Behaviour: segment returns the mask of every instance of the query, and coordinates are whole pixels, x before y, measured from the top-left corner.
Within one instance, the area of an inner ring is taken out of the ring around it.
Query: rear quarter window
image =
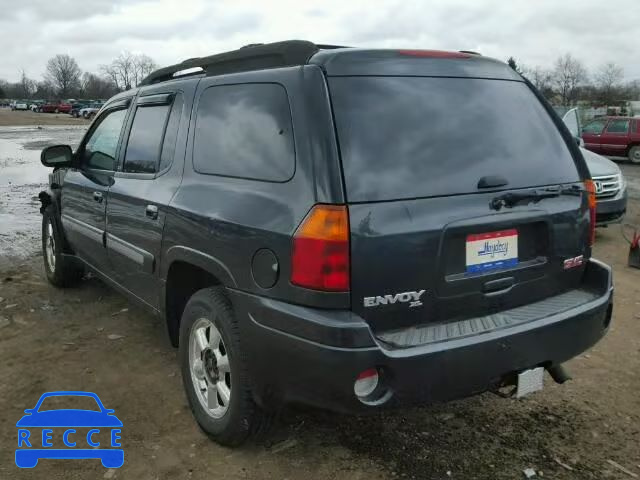
[[[579,174],[568,147],[547,111],[524,83],[515,81],[462,78],[410,77],[332,77],[329,81],[348,198],[351,202],[378,201],[471,193],[478,192],[478,181],[485,176],[503,176],[508,182],[505,188],[513,189],[579,181]]]
[[[265,181],[282,182],[291,178],[295,168],[295,155],[292,122],[289,103],[285,89],[279,84],[239,84],[208,87],[201,95],[197,108],[193,155],[194,169],[199,173],[252,179]]]

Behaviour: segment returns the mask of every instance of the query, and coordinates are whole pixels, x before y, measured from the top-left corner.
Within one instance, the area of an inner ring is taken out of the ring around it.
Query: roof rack
[[[194,75],[203,73],[208,76],[262,69],[302,65],[306,64],[311,57],[321,49],[344,48],[339,46],[327,45],[317,45],[309,41],[295,40],[286,41],[264,44],[249,44],[236,50],[204,57],[191,58],[177,64],[156,70],[146,77],[139,85],[141,86],[153,84],[169,80],[180,76]],[[187,70],[184,75],[175,74]]]

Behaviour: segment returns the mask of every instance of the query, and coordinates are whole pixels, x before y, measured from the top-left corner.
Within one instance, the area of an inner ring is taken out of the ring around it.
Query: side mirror
[[[33,413],[34,409],[25,409],[24,412],[25,413],[29,414]]]
[[[576,142],[579,147],[584,147],[584,140],[579,136],[575,137],[574,137]]]
[[[41,152],[41,163],[47,167],[66,167],[71,166],[73,153],[71,147],[68,145],[56,145],[47,147]]]

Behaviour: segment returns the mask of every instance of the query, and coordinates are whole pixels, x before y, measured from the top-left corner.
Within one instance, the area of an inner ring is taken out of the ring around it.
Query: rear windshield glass
[[[519,188],[579,181],[579,175],[568,148],[547,112],[524,82],[463,78],[399,77],[332,77],[330,86],[349,202],[376,201],[478,192],[477,183],[484,176],[502,176],[509,182],[504,188]]]

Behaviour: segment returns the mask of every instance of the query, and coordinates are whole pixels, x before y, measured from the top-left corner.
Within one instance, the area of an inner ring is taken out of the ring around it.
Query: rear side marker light
[[[593,246],[595,242],[596,215],[596,193],[595,186],[594,182],[590,179],[584,181],[585,189],[587,191],[588,199],[588,203],[590,215],[589,246]]]
[[[345,205],[326,205],[318,204],[313,207],[295,232],[292,245],[291,283],[306,288],[324,291],[345,292],[350,290],[350,257],[348,211]]]
[[[357,378],[354,384],[354,392],[356,396],[360,398],[364,398],[368,397],[375,391],[378,386],[379,382],[379,375],[377,369],[372,368],[362,372]]]

